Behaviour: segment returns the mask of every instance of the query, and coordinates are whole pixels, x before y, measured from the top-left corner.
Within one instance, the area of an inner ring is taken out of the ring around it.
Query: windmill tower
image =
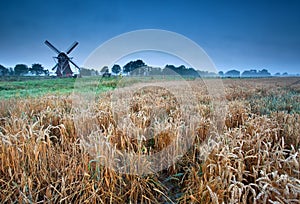
[[[57,64],[51,69],[54,70],[56,69],[55,73],[56,73],[58,77],[69,77],[73,75],[73,72],[70,66],[69,62],[71,62],[80,72],[80,67],[75,64],[72,60],[72,58],[68,57],[68,53],[69,55],[73,49],[79,44],[78,42],[74,42],[66,52],[61,52],[48,41],[46,39],[45,44],[53,50],[58,56],[54,58],[57,59]]]

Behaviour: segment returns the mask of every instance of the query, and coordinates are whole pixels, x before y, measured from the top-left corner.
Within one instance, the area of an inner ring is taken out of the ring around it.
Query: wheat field
[[[268,79],[223,79],[224,94],[214,100],[204,84],[215,83],[214,79],[209,79],[205,82],[188,81],[189,89],[185,89],[182,81],[154,82],[145,85],[135,84],[99,94],[86,104],[72,94],[58,95],[49,94],[45,96],[0,100],[0,203],[299,203],[300,191],[300,87],[299,78],[272,78]],[[215,108],[213,100],[223,105],[221,110]],[[164,86],[172,88],[173,92],[168,91]]]

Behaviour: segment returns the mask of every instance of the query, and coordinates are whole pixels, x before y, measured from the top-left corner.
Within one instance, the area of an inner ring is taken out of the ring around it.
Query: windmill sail
[[[58,54],[61,53],[58,49],[53,46],[50,42],[46,40],[45,43],[45,44],[53,50]]]
[[[75,41],[71,46],[66,52],[66,54],[70,54],[70,53],[79,43]]]

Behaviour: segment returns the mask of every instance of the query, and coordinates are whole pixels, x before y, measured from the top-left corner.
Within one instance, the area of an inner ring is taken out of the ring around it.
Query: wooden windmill
[[[58,54],[58,56],[54,58],[57,59],[57,64],[53,67],[52,71],[56,69],[55,73],[56,73],[58,77],[69,77],[73,75],[73,72],[70,66],[69,62],[71,62],[80,72],[80,67],[75,64],[72,60],[72,58],[68,57],[68,53],[69,55],[73,49],[79,44],[78,42],[74,42],[66,52],[61,52],[48,41],[46,39],[45,44],[49,47]]]

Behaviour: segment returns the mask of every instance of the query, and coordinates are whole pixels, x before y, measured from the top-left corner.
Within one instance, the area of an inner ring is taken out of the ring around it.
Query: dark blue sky
[[[80,44],[71,54],[78,65],[82,66],[85,60],[92,51],[105,41],[122,33],[140,29],[160,29],[172,31],[184,35],[199,44],[213,60],[219,70],[237,69],[241,70],[250,69],[261,69],[266,68],[273,73],[278,72],[300,73],[300,1],[263,1],[220,0],[210,1],[172,1],[166,0],[162,1],[150,0],[152,1],[98,0],[93,1],[75,0],[71,1],[57,0],[0,0],[0,64],[11,68],[18,63],[24,63],[30,66],[33,63],[40,63],[49,68],[54,65],[53,57],[55,53],[43,44],[46,39],[62,50],[66,49],[76,40]]]

